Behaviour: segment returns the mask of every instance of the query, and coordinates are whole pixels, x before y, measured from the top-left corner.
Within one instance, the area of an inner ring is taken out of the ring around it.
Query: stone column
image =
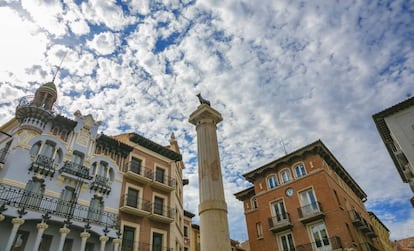
[[[113,251],[118,251],[120,243],[121,243],[121,239],[117,238],[119,239],[114,239],[112,240],[113,244]]]
[[[106,242],[110,239],[109,238],[108,236],[101,236],[99,240],[100,240],[101,244],[100,247],[100,251],[104,251],[105,249]]]
[[[202,104],[190,115],[189,122],[196,126],[197,135],[198,155],[199,192],[200,202],[198,210],[200,222],[200,238],[201,250],[230,251],[231,249],[230,239],[227,215],[227,205],[225,200],[217,138],[216,125],[223,120],[221,114],[212,108],[207,104]]]
[[[46,223],[42,222],[42,223],[37,224],[37,228],[38,230],[33,250],[38,250],[39,246],[41,242],[44,231],[48,228],[48,225]]]
[[[80,236],[82,240],[81,239],[81,244],[80,251],[85,251],[86,243],[87,239],[90,237],[90,233],[89,233],[85,231],[81,233]]]
[[[70,232],[70,228],[69,230],[65,225],[64,227],[59,229],[59,231],[61,235],[59,245],[57,250],[60,251],[62,251],[64,246],[64,244],[67,234],[71,233]]]
[[[14,241],[18,230],[21,225],[25,223],[24,219],[20,218],[13,218],[11,222],[12,222],[13,226],[9,237],[8,242],[5,249],[6,251],[10,251],[12,247]]]

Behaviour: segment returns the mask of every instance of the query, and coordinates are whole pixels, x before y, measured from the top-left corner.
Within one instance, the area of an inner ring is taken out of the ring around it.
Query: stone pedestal
[[[190,115],[189,122],[196,126],[198,151],[198,160],[199,190],[200,202],[199,206],[200,230],[200,234],[201,250],[231,251],[227,212],[227,206],[225,200],[220,161],[216,129],[216,125],[223,120],[221,114],[212,108],[207,104],[202,104]]]

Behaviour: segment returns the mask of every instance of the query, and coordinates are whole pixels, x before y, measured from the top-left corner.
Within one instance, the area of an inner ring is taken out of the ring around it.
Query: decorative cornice
[[[182,159],[182,155],[178,153],[156,143],[138,134],[134,133],[130,133],[129,135],[129,139],[130,141],[148,149],[161,155],[169,159],[176,161],[181,161]]]

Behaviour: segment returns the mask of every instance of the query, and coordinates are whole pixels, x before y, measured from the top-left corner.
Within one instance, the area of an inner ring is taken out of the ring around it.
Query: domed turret
[[[18,106],[16,108],[16,118],[20,121],[22,126],[32,129],[40,133],[44,129],[47,122],[54,118],[57,114],[57,110],[55,105],[54,105],[57,99],[57,92],[55,84],[53,82],[49,82],[42,85],[36,90],[35,95],[26,96],[20,99]]]

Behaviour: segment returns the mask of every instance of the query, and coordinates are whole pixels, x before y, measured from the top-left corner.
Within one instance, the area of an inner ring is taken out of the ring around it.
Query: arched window
[[[52,158],[55,150],[55,144],[53,142],[47,141],[46,142],[43,146],[41,150],[41,154],[44,156],[49,157],[47,158]]]
[[[289,169],[285,169],[282,171],[281,172],[280,176],[281,174],[282,183],[286,183],[291,181],[292,179],[291,174]]]
[[[41,142],[40,141],[38,142],[32,146],[32,147],[30,151],[30,155],[32,156],[36,156],[39,152],[40,146],[41,146]]]
[[[278,186],[278,183],[277,176],[273,174],[271,175],[267,178],[267,180],[268,188],[271,189],[272,189]]]
[[[295,170],[295,174],[297,178],[301,177],[306,175],[306,171],[305,167],[303,163],[296,165],[294,169]]]

